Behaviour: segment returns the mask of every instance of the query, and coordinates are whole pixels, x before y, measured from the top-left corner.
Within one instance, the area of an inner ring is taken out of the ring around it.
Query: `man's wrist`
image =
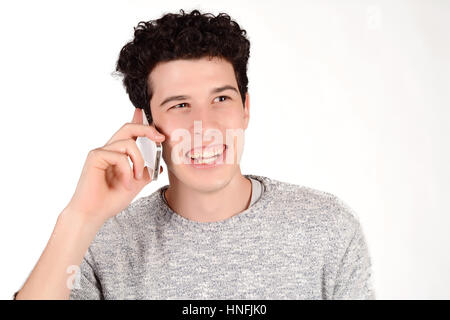
[[[85,230],[91,231],[96,233],[104,223],[105,221],[89,215],[75,209],[67,205],[59,215],[58,218],[58,222],[64,221],[75,227],[79,227]]]

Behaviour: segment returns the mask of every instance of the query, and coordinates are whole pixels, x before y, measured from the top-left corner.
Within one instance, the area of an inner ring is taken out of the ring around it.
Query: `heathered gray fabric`
[[[163,198],[163,192],[168,186],[161,187],[151,195],[137,199],[124,210],[104,223],[88,249],[81,265],[80,289],[72,289],[70,299],[307,299],[376,299],[372,284],[371,261],[362,228],[356,213],[338,197],[326,192],[257,175],[243,175],[262,182],[261,195],[248,209],[225,220],[217,222],[198,222],[187,219],[170,210]]]
[[[250,179],[252,184],[251,199],[249,206],[251,206],[260,198],[262,191],[262,183],[255,179],[250,177],[249,179]]]

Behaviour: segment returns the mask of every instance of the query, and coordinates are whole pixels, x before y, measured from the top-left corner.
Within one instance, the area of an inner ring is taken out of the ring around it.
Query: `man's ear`
[[[247,91],[246,95],[244,107],[244,129],[247,129],[249,121],[249,116],[250,118],[249,111],[249,107],[250,109],[249,102],[249,95]]]
[[[140,124],[144,123],[141,121],[143,121],[142,116],[142,109],[135,107],[134,113],[132,121],[132,123],[136,123]]]

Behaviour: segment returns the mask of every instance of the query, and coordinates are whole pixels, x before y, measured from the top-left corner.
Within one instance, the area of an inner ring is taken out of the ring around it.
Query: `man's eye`
[[[230,99],[228,96],[220,96],[217,98],[225,98]]]
[[[172,109],[181,109],[177,107],[179,106],[186,105],[186,103],[182,103],[177,105],[176,105],[170,108],[170,109],[174,108]]]
[[[187,104],[187,103],[183,103],[176,105],[168,109],[179,109],[182,108],[178,106],[188,105]],[[225,98],[229,100],[230,98],[227,96],[220,96],[216,98]],[[223,100],[219,102],[225,101]]]

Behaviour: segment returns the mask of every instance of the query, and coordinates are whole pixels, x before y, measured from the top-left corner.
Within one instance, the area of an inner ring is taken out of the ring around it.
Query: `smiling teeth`
[[[223,145],[221,148],[218,148],[213,151],[207,151],[202,154],[198,152],[196,152],[193,154],[191,154],[191,158],[195,160],[200,159],[199,161],[202,160],[210,160],[208,159],[206,158],[211,158],[213,162],[215,156],[216,156],[222,153],[223,149]],[[208,161],[210,162],[212,161]]]
[[[203,159],[203,158],[199,160],[196,160],[195,163],[200,164],[208,164],[213,163],[216,159],[218,157],[209,157],[211,158]]]

